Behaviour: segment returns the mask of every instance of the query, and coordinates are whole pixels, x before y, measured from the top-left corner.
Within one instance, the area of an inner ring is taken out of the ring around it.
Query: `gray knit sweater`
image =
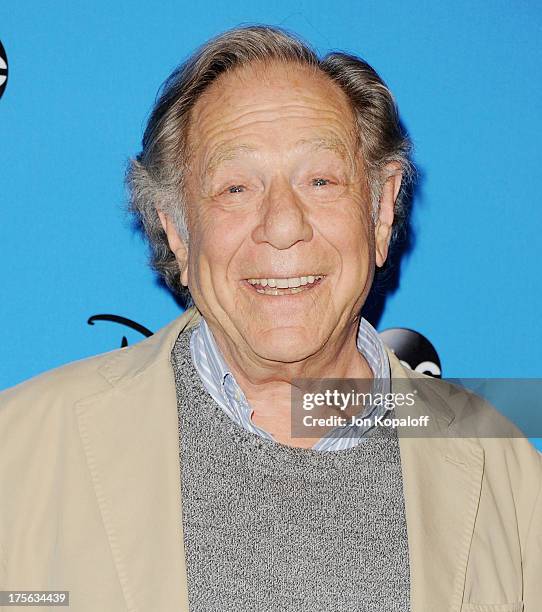
[[[408,612],[410,587],[407,537],[399,447],[395,430],[376,427],[364,442],[353,449],[323,453],[315,450],[289,447],[249,432],[231,421],[206,391],[191,361],[188,332],[180,333],[172,352],[178,403],[184,540],[187,568],[190,612],[362,612]]]

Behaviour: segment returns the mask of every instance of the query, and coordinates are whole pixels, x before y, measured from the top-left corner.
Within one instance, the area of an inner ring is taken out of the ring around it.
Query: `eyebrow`
[[[238,144],[231,145],[218,145],[209,158],[204,168],[204,176],[211,177],[212,175],[219,165],[226,161],[234,159],[241,153],[246,153],[257,152],[256,148],[246,144]]]
[[[346,162],[350,164],[352,169],[354,168],[354,159],[352,154],[342,139],[335,137],[316,137],[309,139],[302,139],[296,142],[296,146],[308,145],[312,151],[323,150],[329,150],[336,153]]]
[[[309,139],[302,139],[296,142],[296,148],[307,144],[311,150],[331,150],[338,153],[345,158],[349,158],[348,149],[342,140],[338,138],[322,137],[317,137]]]

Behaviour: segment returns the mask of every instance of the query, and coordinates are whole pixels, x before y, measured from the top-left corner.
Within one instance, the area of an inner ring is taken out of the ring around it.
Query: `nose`
[[[279,250],[287,249],[301,241],[310,241],[313,235],[313,231],[302,202],[298,198],[287,180],[277,180],[271,186],[262,203],[261,216],[258,224],[253,231],[252,238],[257,243],[267,243]]]

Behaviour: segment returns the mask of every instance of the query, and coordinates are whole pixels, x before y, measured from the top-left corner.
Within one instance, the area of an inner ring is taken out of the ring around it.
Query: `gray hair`
[[[370,65],[358,57],[340,52],[332,52],[320,58],[307,43],[281,28],[258,25],[234,28],[205,43],[170,75],[163,85],[144,132],[141,152],[129,162],[126,179],[130,195],[128,209],[146,236],[150,246],[150,264],[173,292],[190,301],[190,294],[180,281],[180,272],[157,213],[160,209],[172,218],[181,237],[188,243],[188,235],[184,181],[190,163],[187,139],[192,109],[202,94],[220,75],[255,62],[281,62],[306,66],[325,74],[342,89],[351,105],[356,120],[357,138],[367,174],[372,204],[373,222],[377,220],[381,189],[387,177],[382,170],[391,162],[396,162],[402,170],[402,185],[396,202],[391,241],[395,242],[406,222],[407,210],[405,197],[415,170],[410,160],[411,143],[400,123],[394,98],[386,85]]]

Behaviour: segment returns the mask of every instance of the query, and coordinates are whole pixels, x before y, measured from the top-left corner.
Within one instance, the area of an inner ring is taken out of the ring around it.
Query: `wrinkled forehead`
[[[255,124],[267,126],[272,130],[274,121],[288,117],[295,121],[298,117],[297,125],[329,128],[337,141],[342,140],[347,148],[355,148],[357,141],[357,135],[354,112],[348,98],[341,88],[327,75],[316,67],[276,61],[266,62],[255,62],[232,70],[219,76],[198,99],[190,114],[188,137],[189,150],[194,153],[211,142],[215,145],[220,139],[220,132],[226,126],[234,130],[237,126]]]

